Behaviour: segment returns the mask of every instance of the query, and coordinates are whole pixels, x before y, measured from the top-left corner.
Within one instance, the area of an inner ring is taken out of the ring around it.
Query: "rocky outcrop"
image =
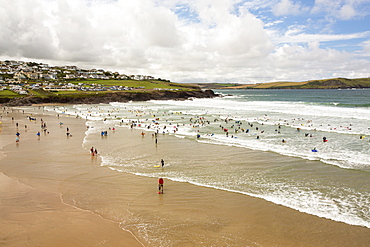
[[[312,89],[319,88],[326,88],[330,89],[345,88],[350,88],[354,86],[350,86],[342,81],[338,79],[330,79],[326,80],[321,80],[311,81],[303,86],[306,88],[314,88]],[[344,78],[343,80],[345,80]]]
[[[185,91],[151,91],[129,92],[118,92],[101,94],[85,94],[69,95],[59,96],[37,97],[33,96],[10,98],[0,98],[0,103],[9,106],[17,106],[37,104],[55,103],[66,104],[93,104],[115,102],[141,101],[156,100],[183,100],[191,98],[212,98],[218,96],[212,90],[208,90],[202,91],[203,90]]]

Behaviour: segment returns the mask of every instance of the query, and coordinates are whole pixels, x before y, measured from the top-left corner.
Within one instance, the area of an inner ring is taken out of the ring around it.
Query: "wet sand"
[[[39,121],[29,122],[22,113],[13,113],[3,117],[1,139],[11,143],[0,150],[7,155],[0,160],[1,209],[0,228],[0,246],[93,246],[97,245],[116,246],[142,246],[129,232],[121,229],[129,230],[146,246],[370,246],[370,229],[332,221],[303,213],[259,199],[239,194],[172,181],[165,180],[165,194],[161,195],[156,194],[156,179],[116,172],[101,166],[99,157],[92,157],[81,145],[86,128],[84,120],[64,116],[57,120],[56,114],[42,116],[48,126],[49,134],[42,133],[39,139],[35,134],[40,129],[40,116],[35,115]],[[19,145],[14,143],[17,121],[21,135]],[[163,229],[163,234],[155,241],[149,236],[157,234],[158,229]],[[66,127],[69,127],[72,137],[66,137]],[[133,146],[138,141],[131,138]],[[24,128],[24,124],[28,125],[27,133]],[[63,126],[59,126],[59,121],[64,122]],[[263,155],[257,151],[253,155]],[[10,121],[13,115],[16,121]],[[275,155],[264,159],[273,159]],[[147,226],[140,228],[140,224]]]

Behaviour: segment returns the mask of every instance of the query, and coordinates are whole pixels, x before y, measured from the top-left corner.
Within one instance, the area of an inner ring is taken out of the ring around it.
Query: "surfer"
[[[159,189],[158,193],[163,193],[163,186],[164,182],[163,178],[159,178],[158,181],[158,191]]]
[[[161,159],[161,164],[162,168],[164,165],[164,161],[165,160]]]

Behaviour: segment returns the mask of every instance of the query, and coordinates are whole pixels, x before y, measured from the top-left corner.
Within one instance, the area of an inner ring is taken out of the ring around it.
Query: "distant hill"
[[[362,88],[370,88],[370,78],[347,79],[345,78],[332,78],[334,79],[313,80],[302,82],[273,82],[269,83],[247,84],[236,84],[214,83],[203,83],[193,84],[205,89],[331,89]]]

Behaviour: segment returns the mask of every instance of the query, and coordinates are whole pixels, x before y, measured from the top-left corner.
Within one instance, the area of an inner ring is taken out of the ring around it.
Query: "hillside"
[[[359,88],[370,88],[370,78],[347,79],[345,78],[332,78],[334,79],[313,80],[302,82],[273,82],[269,83],[247,84],[223,84],[213,83],[209,84],[205,83],[193,84],[202,88],[211,89],[334,89]]]

